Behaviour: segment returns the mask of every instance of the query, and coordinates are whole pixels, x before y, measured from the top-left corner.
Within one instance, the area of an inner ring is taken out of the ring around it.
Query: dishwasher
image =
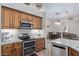
[[[67,56],[68,54],[68,48],[65,46],[60,44],[54,43],[53,42],[51,49],[52,52],[51,53],[52,56]]]

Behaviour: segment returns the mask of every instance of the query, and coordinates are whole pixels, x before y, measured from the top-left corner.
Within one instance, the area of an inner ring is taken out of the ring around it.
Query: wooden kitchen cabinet
[[[3,45],[1,47],[1,55],[4,56],[22,56],[23,55],[22,42],[18,42],[18,43],[9,44]]]
[[[44,49],[45,47],[45,38],[39,38],[37,39],[36,40],[36,52],[37,52]]]
[[[18,44],[18,42],[14,44],[14,48],[15,56],[22,56],[23,54],[23,50],[22,43],[20,41]]]
[[[37,21],[36,17],[33,17],[33,28],[36,29],[37,29]]]
[[[34,15],[33,20],[33,28],[36,29],[42,29],[42,18],[38,17],[35,17]]]
[[[42,29],[42,18],[38,17],[37,18],[37,27],[38,29]]]
[[[2,17],[1,24],[2,22],[1,26],[3,29],[6,28],[11,28],[12,24],[11,26],[12,20],[12,9],[5,7],[2,6],[1,11],[1,19]]]
[[[29,22],[32,22],[33,18],[32,20],[33,16],[31,14],[20,12],[21,17],[20,20],[25,20]]]
[[[68,52],[69,56],[79,56],[79,52],[71,48],[68,48]]]
[[[12,15],[13,19],[12,20],[12,28],[16,28],[16,29],[20,28],[20,19],[21,15],[20,17],[20,12],[15,10],[12,10],[13,14],[12,12],[13,17]]]
[[[20,21],[25,20],[27,20],[27,15],[25,13],[21,12],[20,13],[20,17],[21,15],[20,20]]]
[[[14,54],[13,48],[13,44],[8,44],[6,45],[2,45],[1,48],[1,55],[4,56],[13,56]]]
[[[2,13],[1,11],[2,14],[1,19],[2,17],[1,24],[3,29],[12,29],[10,28],[18,29],[20,26],[20,19],[19,18],[21,17],[19,13],[20,12],[13,9],[8,8],[3,6],[1,9],[2,9]]]
[[[33,15],[29,14],[27,14],[27,21],[29,22],[33,22]]]
[[[32,23],[33,27],[33,29],[42,29],[42,18],[37,16],[36,16],[23,12],[13,9],[6,7],[2,6],[1,10],[2,8],[1,14],[1,18],[2,18],[1,22],[1,26],[3,26],[0,28],[5,29],[19,29],[20,27],[20,22],[23,20],[25,20]]]

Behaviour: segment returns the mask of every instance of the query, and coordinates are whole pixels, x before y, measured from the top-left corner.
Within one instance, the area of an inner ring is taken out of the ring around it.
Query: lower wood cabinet
[[[68,52],[69,56],[79,56],[79,52],[71,48],[68,48]]]
[[[36,52],[37,52],[44,49],[45,47],[45,38],[39,38],[37,39],[36,40]]]
[[[1,55],[4,56],[22,56],[23,55],[23,51],[22,42],[17,42],[19,43],[15,43],[3,45],[1,47]]]

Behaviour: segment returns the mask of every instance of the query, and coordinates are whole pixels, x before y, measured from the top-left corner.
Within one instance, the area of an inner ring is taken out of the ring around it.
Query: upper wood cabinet
[[[20,16],[20,20],[25,20],[29,22],[32,22],[33,18],[32,20],[33,16],[31,15],[26,13],[20,12],[21,18]]]
[[[1,11],[1,16],[2,20],[1,21],[2,25],[1,23],[2,28],[11,28],[12,24],[11,26],[12,20],[12,9],[7,8],[2,6]]]
[[[27,14],[27,19],[29,22],[33,22],[33,15]]]
[[[42,19],[39,17],[34,16],[33,19],[33,28],[36,29],[42,29]]]
[[[20,21],[25,20],[27,19],[26,14],[22,12],[20,12],[20,17],[21,15],[20,20]]]
[[[2,9],[1,15],[2,13],[1,19],[2,17],[2,21],[1,24],[3,29],[7,29],[5,28],[9,29],[13,28],[11,29],[19,29],[20,27],[20,22],[23,20],[25,20],[29,22],[32,22],[33,26],[33,29],[42,29],[42,20],[41,19],[43,18],[36,16],[32,15],[27,13],[21,12],[17,10],[9,8],[2,6],[1,10]]]
[[[38,29],[42,29],[42,18],[38,17],[37,18],[37,27]]]
[[[21,15],[20,17],[20,12],[15,10],[13,10],[13,15],[12,13],[13,17],[12,24],[12,28],[20,28],[20,19]]]

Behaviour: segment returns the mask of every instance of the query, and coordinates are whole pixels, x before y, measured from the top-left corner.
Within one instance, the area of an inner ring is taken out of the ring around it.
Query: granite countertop
[[[79,41],[75,40],[71,40],[62,38],[57,38],[59,39],[53,40],[51,42],[52,44],[55,43],[67,46],[68,47],[70,47],[74,49],[79,52]]]
[[[8,44],[17,42],[21,42],[23,41],[17,38],[15,39],[11,38],[11,39],[6,40],[8,41],[0,42],[0,45]]]

